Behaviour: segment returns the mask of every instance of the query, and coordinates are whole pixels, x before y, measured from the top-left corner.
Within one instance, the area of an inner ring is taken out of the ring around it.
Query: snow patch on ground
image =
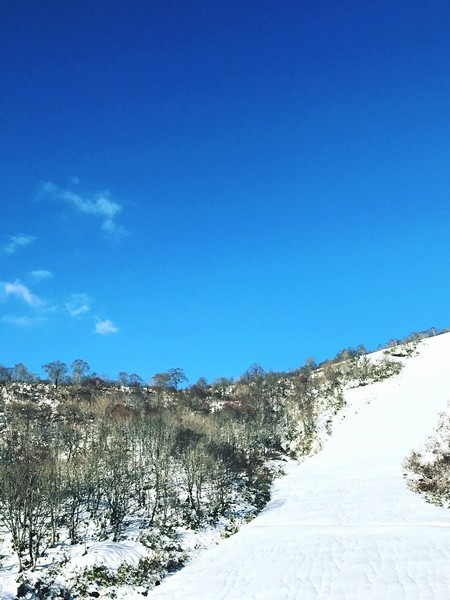
[[[91,567],[95,565],[103,565],[108,568],[114,570],[118,569],[123,564],[137,566],[141,558],[148,555],[148,549],[139,542],[124,541],[124,542],[103,541],[92,544],[84,555],[72,557],[67,566],[68,570]]]

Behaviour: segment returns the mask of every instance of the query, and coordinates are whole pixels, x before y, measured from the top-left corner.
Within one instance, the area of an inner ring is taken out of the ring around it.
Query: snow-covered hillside
[[[402,462],[412,449],[419,447],[436,424],[439,412],[446,409],[450,395],[450,333],[421,342],[419,356],[408,359],[400,375],[372,385],[350,390],[346,393],[348,406],[341,421],[322,452],[302,464],[290,467],[288,474],[276,482],[271,502],[258,517],[234,536],[204,553],[179,572],[168,578],[150,595],[153,600],[314,600],[448,600],[450,596],[450,511],[425,503],[423,498],[407,489],[403,476]]]

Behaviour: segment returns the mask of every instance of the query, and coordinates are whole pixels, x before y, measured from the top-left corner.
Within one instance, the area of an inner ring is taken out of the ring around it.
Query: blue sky
[[[322,361],[344,347],[362,344],[370,347],[418,329],[449,327],[450,107],[450,6],[448,2],[258,1],[27,1],[5,0],[0,7],[1,70],[0,135],[0,363],[9,366],[22,362],[42,376],[41,364],[58,359],[68,363],[83,357],[97,373],[116,377],[119,370],[137,373],[146,381],[157,372],[180,366],[193,383],[198,377],[238,376],[255,361],[266,369],[286,370],[300,366],[308,355]]]

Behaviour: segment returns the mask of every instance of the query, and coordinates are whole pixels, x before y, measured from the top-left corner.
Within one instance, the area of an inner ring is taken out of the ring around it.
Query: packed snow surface
[[[402,462],[412,449],[419,448],[437,423],[438,413],[446,409],[450,395],[450,333],[421,342],[419,355],[406,360],[405,368],[398,376],[370,386],[349,390],[346,395],[349,408],[322,452],[301,464],[290,467],[288,473],[276,483],[270,503],[258,517],[234,536],[205,552],[183,569],[163,582],[150,596],[154,600],[344,600],[450,600],[450,511],[425,503],[422,497],[408,490],[403,477]]]

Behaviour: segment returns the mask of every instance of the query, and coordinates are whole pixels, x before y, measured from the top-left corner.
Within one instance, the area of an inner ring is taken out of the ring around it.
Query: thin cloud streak
[[[65,307],[70,316],[74,318],[80,317],[80,316],[89,312],[90,310],[91,299],[86,294],[82,293],[75,293],[70,296],[69,300],[65,303]]]
[[[122,210],[122,206],[111,199],[110,192],[106,190],[97,192],[89,196],[85,197],[68,189],[64,189],[51,182],[48,181],[41,184],[40,193],[41,196],[48,197],[63,202],[82,213],[94,216],[100,218],[102,222],[101,227],[105,232],[119,236],[124,234],[125,230],[116,223],[116,219]]]
[[[31,277],[37,282],[43,281],[43,280],[52,278],[54,277],[53,273],[47,270],[41,269],[37,269],[39,270],[34,270],[30,272]]]
[[[10,237],[10,241],[2,248],[4,254],[10,255],[14,254],[18,248],[27,246],[35,241],[37,237],[24,234],[18,234]]]
[[[9,282],[5,282],[3,285],[3,289],[4,295],[13,297],[23,301],[29,306],[33,308],[38,308],[44,306],[44,301],[40,298],[32,293],[26,286],[22,284],[18,281],[13,283]]]
[[[23,316],[19,317],[7,315],[1,316],[1,322],[5,323],[20,327],[29,327],[39,324],[46,319],[43,317],[33,317]]]

